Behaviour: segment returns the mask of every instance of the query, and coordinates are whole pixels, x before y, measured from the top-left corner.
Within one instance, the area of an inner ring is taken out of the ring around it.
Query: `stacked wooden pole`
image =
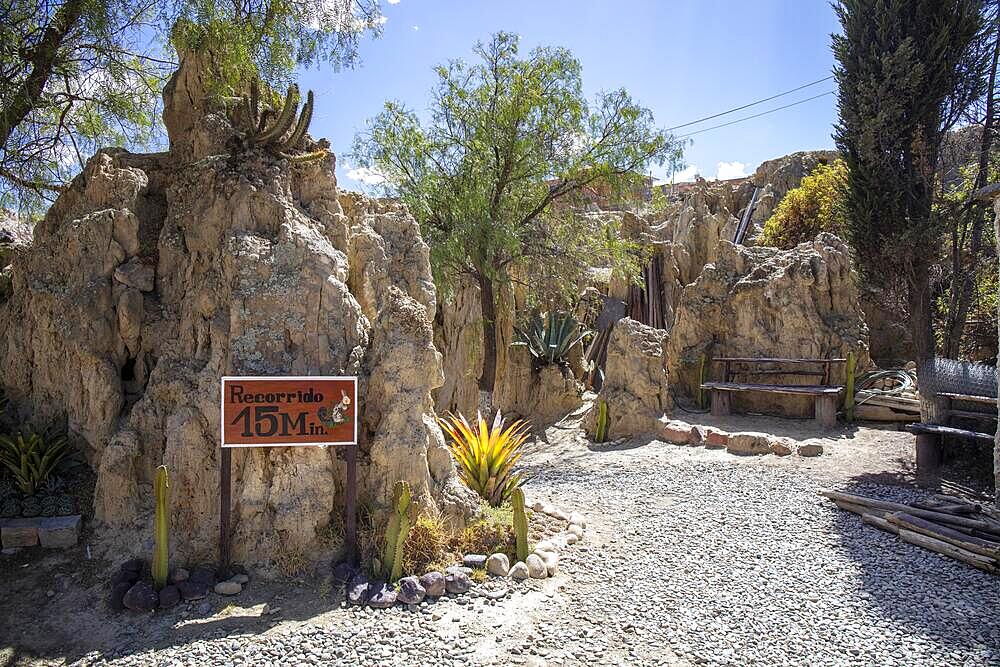
[[[954,496],[935,494],[929,500],[906,504],[880,500],[842,492],[823,490],[820,494],[830,499],[840,508],[860,515],[863,522],[899,536],[904,541],[930,550],[992,573],[1000,573],[1000,513]]]

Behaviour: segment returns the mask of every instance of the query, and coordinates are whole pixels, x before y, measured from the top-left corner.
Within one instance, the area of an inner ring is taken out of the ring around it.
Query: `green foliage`
[[[848,167],[845,228],[861,274],[872,286],[893,289],[904,283],[908,294],[909,320],[918,365],[935,354],[929,272],[940,251],[942,222],[931,212],[943,136],[984,93],[988,33],[982,30],[985,0],[838,0],[834,6],[843,32],[832,37],[840,116],[833,135]]]
[[[551,311],[543,318],[539,313],[533,313],[525,328],[515,327],[516,340],[512,346],[525,346],[538,364],[565,364],[567,354],[572,347],[582,340],[586,333],[571,313]]]
[[[475,427],[471,426],[463,415],[448,414],[445,418],[438,419],[441,428],[449,436],[448,447],[459,465],[459,475],[463,482],[493,507],[499,507],[508,502],[512,494],[524,481],[521,475],[514,472],[514,466],[521,457],[523,448],[530,436],[530,424],[523,420],[516,420],[508,427],[504,428],[504,420],[498,410],[490,427],[480,413]]]
[[[154,532],[154,550],[151,567],[153,580],[157,590],[166,586],[169,569],[168,554],[169,530],[169,484],[168,471],[166,465],[162,465],[157,468],[154,485],[155,503]]]
[[[512,523],[515,537],[516,551],[516,559],[521,562],[525,561],[528,555],[527,531],[528,525],[525,509],[524,496],[523,489],[518,488],[513,491],[511,498],[513,511],[513,519]]]
[[[937,253],[941,230],[930,214],[936,167],[943,135],[983,90],[979,47],[981,0],[840,0],[834,5],[844,33],[833,36],[833,50],[838,63],[835,73],[838,84],[840,118],[835,130],[835,139],[849,170],[846,204],[847,231],[863,272],[874,280],[886,275],[899,275],[932,261]]]
[[[819,233],[824,231],[842,235],[845,225],[844,200],[846,195],[848,172],[846,164],[842,159],[837,159],[832,165],[820,164],[808,175],[803,178],[799,187],[790,190],[781,201],[770,218],[766,222],[757,243],[761,245],[789,249],[800,243],[812,240]]]
[[[498,33],[487,43],[475,46],[476,63],[455,60],[437,67],[437,84],[431,94],[428,123],[422,123],[414,112],[391,100],[355,139],[352,158],[360,165],[384,174],[388,193],[402,198],[421,224],[421,230],[431,249],[431,261],[437,285],[445,290],[463,275],[477,280],[490,300],[494,280],[506,285],[515,276],[536,291],[555,293],[574,288],[588,267],[611,264],[626,250],[614,235],[606,236],[602,228],[553,205],[595,183],[615,194],[636,188],[650,164],[678,158],[681,146],[667,133],[654,127],[651,111],[636,104],[624,89],[602,93],[592,105],[584,98],[580,63],[564,48],[539,47],[522,57],[517,35]],[[491,340],[493,303],[483,306],[484,339]],[[495,347],[484,350],[484,377],[493,378]]]
[[[0,463],[10,471],[21,493],[27,496],[33,495],[42,483],[51,475],[57,464],[69,454],[68,441],[65,436],[48,437],[35,433],[29,435],[19,434],[13,435],[0,435]]]
[[[118,0],[62,0],[41,3],[30,0],[12,0],[4,5],[0,34],[0,206],[38,211],[51,201],[99,147],[120,146],[133,150],[162,142],[162,128],[159,124],[161,92],[176,63],[175,49],[211,52],[215,80],[207,82],[224,94],[232,94],[258,75],[271,85],[286,84],[297,68],[325,62],[341,67],[356,62],[358,39],[365,33],[379,34],[383,20],[376,0],[333,0],[321,3],[298,0],[247,0],[235,3],[215,0],[169,0],[159,3]]]
[[[400,578],[403,569],[404,555],[404,550],[410,526],[408,513],[411,496],[409,485],[404,481],[398,481],[394,487],[393,508],[385,534],[383,554],[381,560],[376,562],[376,576],[387,576],[389,582],[394,582]]]

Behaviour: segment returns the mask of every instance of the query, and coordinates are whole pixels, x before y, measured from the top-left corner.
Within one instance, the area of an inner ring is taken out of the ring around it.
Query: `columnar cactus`
[[[608,409],[606,401],[600,399],[598,406],[598,412],[596,424],[595,441],[601,443],[607,439],[608,417]]]
[[[529,554],[527,540],[527,518],[524,505],[524,494],[522,489],[519,487],[512,492],[513,520],[513,527],[515,535],[517,561],[525,562]]]
[[[400,578],[402,571],[403,552],[405,540],[409,530],[409,523],[408,510],[411,497],[411,492],[408,484],[404,481],[398,481],[394,488],[393,513],[389,521],[385,537],[385,547],[382,562],[382,568],[389,572],[389,581],[394,582]]]
[[[152,574],[155,586],[159,589],[166,585],[168,573],[169,501],[169,488],[168,471],[166,466],[162,465],[156,470],[155,487],[154,551],[152,561]]]

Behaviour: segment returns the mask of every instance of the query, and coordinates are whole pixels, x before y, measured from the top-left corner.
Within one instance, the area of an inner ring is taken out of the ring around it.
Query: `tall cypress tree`
[[[850,169],[847,200],[847,229],[863,279],[872,284],[884,286],[902,283],[906,290],[918,364],[934,356],[930,270],[940,252],[942,225],[931,213],[941,142],[968,106],[983,93],[984,69],[980,40],[985,39],[982,23],[984,0],[837,0],[834,6],[844,33],[833,37],[833,52],[839,65],[834,69],[839,89],[839,120],[833,136]]]

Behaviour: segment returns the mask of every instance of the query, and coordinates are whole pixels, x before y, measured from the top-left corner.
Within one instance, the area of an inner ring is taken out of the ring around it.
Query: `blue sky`
[[[316,110],[310,134],[329,138],[338,159],[338,179],[342,188],[364,190],[363,172],[354,171],[348,155],[353,137],[389,98],[398,100],[423,113],[435,78],[432,67],[451,58],[472,58],[471,47],[500,29],[520,34],[523,49],[541,45],[568,47],[582,64],[585,91],[591,99],[597,91],[625,87],[639,103],[651,109],[660,127],[673,127],[829,76],[833,65],[828,36],[839,27],[827,0],[760,0],[751,3],[732,0],[619,0],[615,2],[552,0],[508,0],[453,2],[438,0],[392,0],[381,3],[387,19],[381,39],[365,39],[361,46],[361,63],[354,70],[337,72],[325,68],[302,71],[299,84],[316,92]],[[753,171],[760,162],[795,151],[833,147],[831,132],[836,116],[835,95],[828,95],[776,113],[692,136],[694,143],[686,150],[687,176],[696,171],[706,178],[733,177]],[[833,80],[717,119],[676,131],[680,134],[741,118],[835,89]]]

